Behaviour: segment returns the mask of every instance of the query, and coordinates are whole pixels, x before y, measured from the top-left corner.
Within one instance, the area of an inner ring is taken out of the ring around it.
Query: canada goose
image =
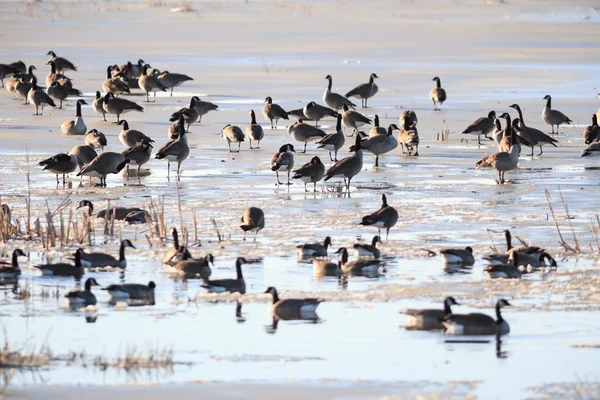
[[[250,149],[253,149],[252,144],[252,139],[258,142],[256,149],[258,149],[260,145],[260,141],[264,138],[264,132],[262,127],[257,123],[255,113],[253,109],[250,112],[251,119],[251,123],[246,128],[246,135],[249,140]]]
[[[294,156],[295,150],[292,144],[284,144],[279,150],[272,158],[270,162],[270,166],[271,170],[276,172],[277,180],[277,186],[282,184],[279,179],[279,172],[287,172],[288,178],[287,185],[291,185],[290,180],[290,174],[293,168],[294,164]]]
[[[78,99],[76,105],[76,116],[75,120],[69,120],[64,122],[61,126],[61,131],[66,135],[83,135],[87,132],[87,128],[83,120],[81,113],[81,105],[87,105],[86,100]]]
[[[132,212],[139,211],[143,211],[142,209],[135,207],[112,207],[107,210],[101,210],[94,216],[97,218],[106,218],[111,219],[114,212],[114,220],[123,220],[126,216]],[[81,200],[78,205],[77,209],[85,207],[88,207],[88,215],[91,216],[93,215],[94,205],[88,200]]]
[[[52,173],[56,175],[57,184],[59,184],[59,180],[58,176],[61,175],[63,176],[63,184],[65,184],[65,175],[70,173],[74,171],[78,166],[78,160],[76,156],[72,154],[59,153],[47,159],[43,160],[38,163],[39,166],[44,166],[43,170],[47,170]]]
[[[244,232],[244,240],[246,240],[246,234],[248,231],[255,232],[255,239],[258,232],[264,228],[265,224],[264,212],[260,208],[254,207],[248,207],[241,218],[241,223],[240,227]]]
[[[139,175],[141,166],[145,164],[149,161],[153,147],[149,141],[145,139],[142,139],[142,145],[132,146],[121,153],[131,161],[127,166],[127,176],[129,176],[129,165],[138,165],[136,176],[139,180]]]
[[[77,89],[64,85],[59,82],[52,82],[47,89],[47,94],[53,99],[59,101],[59,108],[62,109],[62,105],[64,100],[69,96],[76,96],[81,97],[82,93]]]
[[[4,87],[5,87],[8,92],[11,93],[15,94],[15,96],[14,100],[18,100],[19,98],[19,94],[17,90],[17,85],[19,81],[21,74],[14,74],[7,82]]]
[[[332,109],[337,111],[343,106],[355,108],[357,106],[345,97],[337,93],[333,93],[331,90],[332,86],[332,79],[331,75],[328,75],[324,78],[328,80],[328,85],[324,92],[323,96],[323,100],[326,105]]]
[[[200,99],[196,96],[193,96],[191,99],[188,107],[184,107],[180,109],[172,114],[169,120],[171,122],[180,121],[180,116],[184,115],[184,120],[187,125],[186,131],[189,132],[189,128],[191,124],[197,121],[199,116],[198,110],[195,107],[195,102]]]
[[[304,106],[303,112],[306,116],[312,120],[315,120],[315,127],[318,127],[318,121],[328,116],[333,117],[337,119],[338,113],[332,109],[320,105],[313,101]]]
[[[540,148],[540,152],[538,155],[543,155],[543,150],[542,146],[546,144],[550,144],[555,147],[557,147],[556,143],[560,143],[556,140],[546,134],[536,129],[525,127],[525,129],[520,126],[521,122],[519,118],[515,118],[515,119],[512,123],[512,127],[514,131],[516,131],[518,136],[524,138],[530,148],[531,147],[532,151],[530,155],[533,156],[534,154],[534,148],[537,144]]]
[[[447,98],[446,92],[441,86],[441,81],[439,77],[435,77],[431,80],[436,82],[436,87],[430,90],[429,96],[434,105],[434,111],[440,111],[443,103]],[[438,108],[436,103],[439,103],[439,108]]]
[[[552,129],[552,133],[554,133],[554,125],[557,129],[556,134],[560,133],[559,132],[559,126],[562,124],[569,124],[573,121],[569,119],[569,118],[559,111],[551,109],[551,96],[547,94],[544,98],[546,101],[546,105],[542,112],[542,118],[547,124],[551,125]]]
[[[127,302],[131,301],[138,302],[143,302],[144,304],[155,305],[155,292],[156,284],[151,280],[148,285],[136,284],[113,284],[101,289],[107,291],[111,297],[109,303],[115,303],[121,301]]]
[[[598,126],[597,119],[597,115],[593,113],[592,118],[592,124],[589,126],[587,126],[584,132],[584,140],[586,145],[588,145],[599,140],[600,140],[600,127]]]
[[[522,271],[519,267],[519,261],[520,256],[518,252],[514,252],[510,254],[509,261],[512,264],[492,264],[487,266],[484,270],[485,274],[489,277],[493,279],[499,278],[510,279],[520,279],[522,275]]]
[[[495,120],[496,114],[493,110],[489,112],[487,117],[482,117],[478,119],[467,127],[462,133],[465,134],[472,134],[477,135],[478,139],[478,144],[481,145],[481,136],[487,137],[488,134],[493,132],[495,128]]]
[[[238,143],[238,154],[240,151],[241,144],[245,139],[244,132],[237,126],[232,126],[231,124],[227,124],[222,130],[222,135],[224,139],[228,144],[230,154],[232,152],[231,147],[231,143]]]
[[[496,144],[500,145],[501,140],[504,138],[504,131],[502,128],[501,123],[499,118],[494,118],[494,122],[495,128],[492,134],[492,138]]]
[[[275,287],[270,287],[264,292],[272,295],[272,304],[269,309],[269,311],[274,318],[282,320],[305,319],[318,319],[316,312],[317,306],[325,300],[314,298],[298,298],[280,299],[276,290]]]
[[[502,136],[499,142],[498,147],[498,152],[510,152],[511,147],[513,146],[512,141],[512,136],[510,135],[510,131],[505,129],[500,132]],[[518,151],[518,155],[520,155],[522,147],[521,144],[526,145],[524,146],[532,147],[531,145],[524,137],[517,134],[516,137],[516,141],[515,145]],[[518,133],[516,129],[513,120],[512,127],[512,132]],[[518,120],[518,118],[515,119]]]
[[[172,265],[172,270],[184,274],[186,278],[193,278],[197,277],[203,279],[208,279],[211,275],[212,271],[210,265],[212,264],[214,268],[214,257],[212,254],[208,254],[207,256],[197,259],[185,256],[181,261],[179,261]]]
[[[344,274],[341,268],[342,262],[340,258],[337,262],[331,262],[330,260],[321,258],[314,258],[311,260],[313,267],[313,274],[318,277],[331,276],[339,277]]]
[[[22,104],[26,105],[29,104],[28,97],[28,95],[32,87],[32,82],[26,81],[23,77],[19,76],[18,80],[15,86],[15,90],[18,96],[25,99],[25,103]]]
[[[168,167],[168,180],[170,177],[170,162],[177,162],[177,176],[180,181],[180,166],[183,161],[188,158],[190,150],[188,144],[187,135],[185,131],[184,118],[182,114],[179,121],[180,127],[180,132],[178,138],[169,142],[168,142],[159,149],[155,156],[156,159],[166,159]]]
[[[328,235],[324,240],[323,244],[319,243],[308,243],[296,246],[297,251],[300,258],[307,257],[326,257],[328,253],[326,252],[331,244],[331,239]]]
[[[3,88],[5,87],[4,82],[4,78],[8,76],[19,72],[16,68],[7,64],[0,64],[0,81],[1,85],[0,87]]]
[[[92,129],[87,133],[85,141],[86,144],[94,149],[103,149],[107,144],[107,140],[105,135],[101,132],[96,129]]]
[[[18,261],[18,257],[23,256],[21,257],[26,257],[26,254],[20,249],[15,249],[12,254],[11,262],[4,261],[0,260],[0,280],[13,279],[17,278],[21,274],[21,270]]]
[[[367,103],[369,98],[373,97],[378,91],[378,86],[375,84],[374,79],[379,77],[374,73],[370,74],[369,83],[364,83],[357,86],[345,95],[347,97],[361,97],[361,105],[363,108],[367,108]]]
[[[414,110],[405,110],[400,113],[399,120],[399,125],[402,126],[403,124],[403,120],[407,118],[411,120],[412,124],[416,126],[418,123],[418,118]]]
[[[64,296],[67,300],[68,306],[73,307],[86,307],[91,305],[95,305],[97,301],[96,296],[92,293],[91,288],[93,286],[100,286],[94,278],[88,278],[85,282],[83,291],[77,290],[71,291]]]
[[[356,243],[352,246],[355,250],[356,257],[361,257],[380,258],[380,252],[376,245],[378,243],[382,243],[381,239],[379,235],[375,235],[372,240],[370,244],[360,243]]]
[[[77,176],[87,176],[100,178],[100,186],[106,187],[106,176],[109,174],[118,174],[130,161],[128,158],[121,154],[113,152],[103,152],[78,172]]]
[[[288,133],[296,140],[304,143],[304,149],[303,153],[306,153],[307,142],[317,140],[326,136],[325,132],[320,129],[304,123],[301,119],[296,122],[288,127]]]
[[[383,127],[380,126],[379,118],[378,114],[374,116],[374,121],[373,125],[375,125],[370,129],[369,133],[369,137],[372,137],[378,135],[385,135],[387,134],[387,130]]]
[[[545,251],[530,254],[522,252],[515,251],[510,253],[507,263],[513,262],[511,263],[517,266],[521,272],[526,273],[536,271],[540,268],[549,267],[556,268],[557,264],[556,260],[552,257]],[[546,259],[550,263],[546,265]],[[496,263],[491,265],[497,265]],[[517,257],[517,260],[514,258]]]
[[[201,120],[202,116],[206,115],[208,112],[218,110],[218,105],[198,99],[195,103],[195,108],[197,109],[198,113],[198,123],[201,123]]]
[[[170,125],[168,129],[167,135],[170,140],[174,140],[178,138],[181,128],[179,124],[179,120],[177,120],[174,124]]]
[[[363,152],[361,144],[362,139],[360,135],[357,135],[353,149],[354,149],[354,154],[343,159],[337,162],[327,170],[324,177],[324,181],[327,181],[334,177],[343,177],[346,188],[349,193],[351,180],[355,176],[362,170],[363,162]]]
[[[47,55],[51,55],[52,57],[49,61],[53,61],[56,67],[57,71],[61,73],[65,71],[64,70],[68,69],[70,70],[77,71],[77,69],[73,64],[73,63],[62,57],[58,57],[55,53],[55,52],[51,50],[47,54]]]
[[[413,121],[410,118],[406,117],[402,120],[402,128],[400,134],[399,132],[398,141],[401,146],[402,153],[404,154],[404,148],[406,147],[409,156],[412,155],[413,148],[415,151],[414,156],[419,156],[418,151],[419,141],[419,137],[417,128]]]
[[[118,77],[112,77],[112,71],[113,67],[109,65],[107,68],[107,75],[102,85],[102,89],[103,89],[105,93],[111,93],[117,96],[121,94],[126,94],[124,93],[130,94],[130,87],[123,80]]]
[[[35,65],[30,65],[27,71],[20,74],[21,78],[26,82],[32,82],[35,76],[36,79],[37,78],[33,71],[37,69]]]
[[[127,262],[125,256],[125,248],[128,247],[135,249],[135,247],[128,238],[121,242],[119,250],[119,257],[118,259],[107,253],[86,253],[81,249],[79,249],[80,253],[81,264],[85,267],[90,268],[100,268],[109,267],[125,269],[127,266]]]
[[[46,105],[48,105],[52,107],[56,107],[56,105],[52,98],[45,92],[37,86],[37,78],[33,77],[32,84],[30,91],[28,93],[27,97],[30,103],[34,104],[36,107],[36,115],[40,115],[38,112],[40,105],[42,109],[41,115],[43,115],[43,110]]]
[[[499,299],[496,305],[496,313],[497,321],[485,314],[480,313],[460,314],[452,314],[445,317],[442,322],[445,328],[445,334],[452,335],[504,335],[510,332],[509,324],[503,319],[500,311],[502,307],[510,306],[510,303],[504,299]]]
[[[600,142],[596,142],[589,145],[587,148],[582,151],[581,156],[582,157],[592,156],[596,156],[600,155]]]
[[[298,120],[302,120],[306,121],[311,120],[311,119],[307,117],[304,113],[304,108],[299,108],[301,109],[296,109],[288,111],[287,112],[288,117],[290,116],[294,117]]]
[[[545,249],[535,246],[528,246],[512,247],[512,236],[509,230],[504,230],[502,233],[504,234],[506,242],[506,253],[517,252],[531,254],[545,251]]]
[[[80,169],[85,165],[89,163],[97,156],[97,152],[91,146],[87,145],[77,145],[72,148],[68,153],[70,155],[74,155],[77,159],[77,164]]]
[[[210,292],[217,293],[222,293],[224,292],[246,294],[246,285],[242,273],[242,265],[247,263],[247,259],[240,257],[236,261],[236,271],[237,275],[236,279],[229,279],[211,280],[205,279],[204,284],[201,286],[206,289]]]
[[[171,73],[168,71],[164,71],[157,77],[165,87],[170,90],[170,96],[173,97],[173,88],[179,86],[185,82],[193,80],[193,78],[183,74],[175,73]]]
[[[154,93],[153,103],[156,101],[156,92],[160,90],[166,92],[167,88],[163,82],[156,76],[148,74],[148,69],[151,66],[147,64],[143,66],[143,72],[141,76],[138,81],[140,87],[146,94],[147,102],[149,102],[149,94]]]
[[[505,131],[507,135],[510,135],[512,145],[509,152],[498,152],[485,157],[476,163],[476,168],[481,168],[490,167],[495,169],[499,174],[499,179],[498,183],[501,184],[505,183],[504,176],[505,172],[515,169],[518,163],[518,149],[516,145],[517,141],[516,140],[517,135],[513,132],[511,124],[510,115],[507,113],[503,113],[500,117],[506,119],[507,126]]]
[[[360,127],[366,124],[371,124],[372,120],[366,117],[357,111],[349,110],[348,106],[344,105],[343,107],[344,111],[342,114],[342,121],[345,126],[353,129],[352,137],[357,131]]]
[[[379,167],[379,156],[387,153],[395,149],[398,145],[398,140],[393,136],[393,131],[400,129],[394,124],[390,124],[387,131],[387,135],[376,135],[362,141],[361,145],[363,149],[370,152],[375,155],[375,167]]]
[[[265,117],[267,119],[271,122],[271,129],[275,129],[277,125],[278,119],[283,119],[288,120],[289,118],[287,113],[282,107],[277,104],[272,104],[272,99],[269,95],[265,100],[266,105],[263,108],[262,113]],[[273,121],[276,121],[274,126]]]
[[[56,67],[54,61],[48,61],[47,63],[50,67],[50,72],[47,74],[45,82],[47,87],[50,87],[53,82],[58,82],[68,87],[72,88],[72,80],[64,75],[57,73]]]
[[[108,93],[104,96],[103,107],[105,113],[111,114],[115,114],[117,117],[117,124],[120,120],[120,115],[132,111],[136,111],[143,112],[145,109],[134,102],[121,98],[116,98],[113,93]]]
[[[343,247],[337,250],[335,254],[339,254],[339,258],[341,262],[341,268],[344,274],[354,275],[359,276],[373,276],[377,275],[382,262],[378,259],[361,259],[350,261],[348,261],[348,253],[346,248]]]
[[[129,147],[138,146],[142,144],[143,140],[145,140],[150,143],[152,143],[155,141],[140,131],[132,129],[131,130],[127,121],[123,119],[118,122],[117,125],[122,126],[122,130],[119,135],[119,139],[124,146]]]
[[[74,264],[64,263],[60,263],[37,265],[33,267],[40,270],[44,276],[68,276],[81,277],[84,273],[84,269],[81,263],[80,252],[74,252]]]
[[[142,75],[143,71],[143,68],[145,64],[145,60],[139,59],[137,63],[138,64],[134,64],[130,61],[129,61],[125,64],[118,66],[119,71],[125,72],[128,78],[138,78]]]
[[[104,104],[104,97],[102,97],[99,91],[96,91],[95,99],[94,99],[92,103],[92,107],[96,113],[101,114],[102,114],[104,122],[105,120],[106,122],[106,112],[103,106]]]
[[[326,135],[325,137],[318,141],[316,143],[319,149],[324,149],[329,152],[330,160],[337,162],[337,156],[338,150],[342,148],[345,142],[345,136],[341,127],[342,115],[338,113],[336,127],[336,132],[331,134]],[[334,152],[335,157],[333,159],[331,153]]]
[[[405,310],[403,314],[406,316],[406,328],[413,330],[440,330],[445,328],[442,322],[445,317],[452,315],[451,305],[459,305],[454,298],[450,296],[445,298],[442,309],[411,309]]]
[[[319,157],[316,156],[311,159],[311,161],[303,165],[299,168],[293,171],[294,174],[291,179],[299,179],[304,183],[305,187],[305,191],[307,191],[306,184],[312,182],[314,186],[314,192],[316,192],[316,183],[322,179],[325,172],[325,166],[321,161]]]
[[[183,255],[179,251],[179,247],[178,232],[176,228],[172,228],[171,232],[173,239],[173,246],[165,255],[162,260],[164,264],[172,265],[176,262],[181,261]]]
[[[382,204],[379,210],[373,213],[363,217],[360,225],[367,226],[374,226],[378,228],[378,234],[380,235],[381,228],[386,228],[386,241],[388,240],[389,230],[397,223],[398,219],[398,213],[396,209],[388,205],[386,195],[382,194],[381,196]]]
[[[123,220],[129,224],[151,224],[152,222],[152,217],[147,211],[143,210],[141,211],[134,211],[128,214]]]
[[[475,262],[473,254],[473,249],[468,246],[463,249],[448,249],[440,250],[440,253],[444,259],[445,263],[452,264],[460,264],[464,266],[472,266]]]

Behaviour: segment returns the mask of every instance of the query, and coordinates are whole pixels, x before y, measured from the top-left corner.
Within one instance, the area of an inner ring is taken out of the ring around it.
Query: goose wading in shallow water
[[[444,259],[445,262],[449,264],[460,264],[466,266],[472,266],[475,262],[473,254],[473,250],[469,245],[463,249],[446,249],[440,250],[440,253]]]
[[[382,204],[379,210],[362,218],[360,225],[367,226],[373,226],[377,227],[379,236],[381,233],[381,229],[384,228],[386,229],[386,241],[388,240],[389,234],[390,229],[395,226],[398,220],[398,213],[396,209],[388,205],[386,195],[382,193],[381,198]]]
[[[370,259],[363,258],[355,260],[349,261],[347,249],[342,246],[335,254],[339,254],[339,258],[341,262],[341,269],[344,274],[355,276],[362,276],[373,277],[379,275],[379,269],[382,265],[382,261],[374,258]]]
[[[446,297],[443,303],[443,308],[439,309],[410,309],[403,311],[406,318],[406,328],[413,330],[440,330],[444,329],[444,325],[442,323],[443,319],[451,315],[452,315],[451,305],[459,305],[454,298],[450,296],[451,297]]]
[[[150,159],[153,146],[151,144],[148,140],[142,139],[141,145],[133,146],[129,148],[121,153],[131,161],[127,166],[127,172],[126,174],[129,178],[129,165],[137,165],[136,177],[139,179],[141,166],[147,163]]]
[[[135,247],[129,239],[126,239],[121,242],[119,249],[119,257],[118,259],[111,255],[106,253],[85,253],[82,248],[77,250],[80,254],[81,264],[87,268],[103,268],[108,267],[125,269],[127,266],[127,262],[125,256],[125,248],[127,247],[135,249]]]
[[[350,189],[351,179],[361,171],[363,166],[363,152],[361,144],[362,139],[360,135],[356,135],[355,144],[353,148],[354,154],[343,159],[337,162],[327,170],[324,177],[324,181],[327,181],[335,177],[343,177],[346,189],[349,193]]]
[[[288,320],[308,318],[318,319],[316,312],[317,307],[325,300],[314,298],[296,298],[280,299],[277,291],[275,287],[270,287],[264,292],[272,295],[272,303],[269,309],[269,311],[274,318],[282,320]]]
[[[397,148],[399,141],[393,136],[393,131],[400,129],[394,124],[390,124],[387,131],[387,135],[377,135],[370,137],[366,139],[361,142],[361,147],[366,151],[368,151],[375,155],[375,167],[379,167],[379,157],[384,154],[388,153],[396,148]],[[351,152],[353,149],[351,146]]]
[[[59,180],[58,176],[62,174],[63,180],[63,184],[67,183],[65,182],[65,176],[70,173],[75,171],[79,165],[77,157],[73,154],[58,153],[59,154],[39,162],[38,165],[44,167],[43,170],[47,170],[52,173],[56,175],[57,185],[59,184]]]
[[[100,178],[100,186],[106,187],[106,177],[110,174],[118,174],[131,161],[126,157],[120,153],[108,152],[103,152],[88,164],[82,168],[76,176],[87,176]]]
[[[322,244],[320,243],[308,243],[296,246],[298,253],[299,257],[303,258],[304,257],[326,257],[328,253],[326,252],[331,244],[331,239],[328,235]]]
[[[204,283],[202,287],[213,293],[222,293],[224,292],[246,294],[246,285],[242,273],[242,265],[247,263],[247,259],[240,257],[236,261],[236,279],[231,279],[209,280],[205,279]]]
[[[511,332],[509,325],[503,318],[501,314],[501,308],[512,305],[505,299],[499,299],[496,305],[496,319],[481,313],[459,314],[452,314],[444,317],[442,323],[445,329],[445,334],[450,335],[505,335]]]
[[[64,263],[58,263],[38,265],[33,267],[40,270],[44,276],[70,276],[79,277],[83,276],[84,272],[84,268],[81,263],[80,252],[78,251],[73,254],[75,259],[74,264]]]
[[[345,136],[341,127],[342,115],[338,113],[336,127],[336,132],[328,135],[316,142],[318,144],[318,148],[327,150],[331,161],[337,161],[337,155],[338,151],[342,148],[345,142]],[[331,152],[334,152],[335,156],[332,158]]]
[[[152,280],[147,285],[128,283],[130,284],[114,284],[102,289],[107,291],[110,294],[111,298],[109,302],[113,304],[119,301],[130,302],[128,301],[144,302],[144,304],[155,305],[155,291],[156,285]]]
[[[378,91],[378,87],[375,83],[374,80],[379,77],[374,73],[370,74],[369,83],[364,83],[357,86],[345,95],[347,98],[352,97],[357,97],[361,98],[361,105],[363,108],[367,108],[368,99],[376,95]]]

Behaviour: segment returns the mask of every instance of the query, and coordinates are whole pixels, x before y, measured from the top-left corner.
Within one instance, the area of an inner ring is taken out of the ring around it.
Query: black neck
[[[122,123],[123,127],[123,131],[129,130],[129,126],[127,121],[126,120],[122,120],[123,124]]]
[[[148,66],[146,65],[144,65],[143,70],[143,75],[148,75],[147,70],[148,70]]]
[[[87,279],[85,283],[85,291],[91,291],[91,280],[89,279]]]
[[[393,127],[390,125],[388,128],[388,136],[392,136],[393,134]]]
[[[348,255],[347,251],[343,251],[340,257],[340,261],[344,264],[346,264],[348,261]]]
[[[338,114],[337,122],[336,124],[336,128],[337,132],[343,134],[342,129],[341,131],[342,115],[340,114]]]
[[[438,89],[441,88],[441,80],[439,78],[436,80],[436,84]]]
[[[522,112],[520,107],[518,106],[517,105],[516,109],[519,115],[519,117],[521,125],[524,125],[524,121]]]
[[[50,64],[51,69],[51,73],[54,74],[56,74],[56,69],[55,64],[56,63],[52,62]]]
[[[76,104],[76,115],[77,117],[81,117],[81,103],[78,101]]]
[[[597,117],[595,113],[592,118],[592,126],[597,127],[598,125],[597,121]]]
[[[252,125],[256,125],[257,124],[256,119],[255,113],[253,112],[251,112],[251,123]]]
[[[279,300],[278,294],[276,290],[274,288],[272,292],[273,304],[274,304],[278,302]]]
[[[178,233],[177,230],[175,230],[173,231],[173,235],[174,245],[175,249],[179,249]]]
[[[550,96],[547,100],[546,105],[546,107],[551,108],[551,100]]]
[[[512,248],[512,240],[511,235],[508,231],[505,235],[506,237],[506,242],[507,252],[511,250]]]
[[[448,301],[444,301],[444,314],[445,316],[453,314],[452,313],[450,303]]]
[[[12,266],[17,268],[19,267],[18,262],[18,255],[16,251],[14,251],[12,255]]]
[[[372,241],[372,246],[374,246],[375,248],[377,241],[378,243],[377,237],[374,237]]]
[[[384,196],[386,195],[382,196],[382,208],[385,207],[387,207],[388,206],[386,196]]]
[[[369,81],[369,85],[370,84],[372,85],[374,82],[374,78],[371,74]]]
[[[33,75],[33,65],[30,65],[29,69],[28,67],[28,71],[29,75]]]
[[[77,251],[75,254],[75,267],[78,268],[82,268],[81,259],[80,251]]]
[[[374,120],[374,125],[375,127],[379,127],[379,119],[378,115],[375,115]]]
[[[503,322],[504,321],[501,314],[501,308],[500,304],[497,304],[496,307],[496,311],[497,323],[499,324]]]
[[[32,89],[35,90],[37,89],[37,76],[36,78],[34,74],[32,77]]]
[[[107,79],[108,79],[112,78],[111,73],[112,67],[110,66],[108,67],[107,68]]]
[[[125,243],[123,242],[121,242],[119,253],[119,261],[124,261],[125,259]]]
[[[332,86],[332,78],[330,78],[332,77],[328,78],[328,89],[331,90]]]
[[[236,268],[237,276],[237,280],[241,280],[243,279],[242,270],[242,263],[238,261],[237,263],[236,261]]]

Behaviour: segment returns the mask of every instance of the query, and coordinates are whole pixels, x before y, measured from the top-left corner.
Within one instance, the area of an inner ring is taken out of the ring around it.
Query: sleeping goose
[[[275,319],[283,320],[306,319],[318,319],[316,312],[318,305],[324,301],[316,298],[296,298],[280,299],[277,291],[274,287],[270,287],[264,292],[272,295],[272,303],[269,309],[269,311]]]
[[[95,149],[99,149],[103,150],[104,147],[107,146],[107,140],[105,135],[101,132],[96,129],[92,129],[86,134],[85,144]]]
[[[459,305],[454,298],[450,296],[445,298],[442,309],[411,309],[405,310],[403,314],[406,316],[406,328],[410,330],[439,330],[444,329],[444,325],[442,323],[443,319],[451,315],[452,315],[451,305]]]
[[[103,152],[78,172],[77,176],[87,176],[100,178],[100,185],[106,187],[106,178],[108,174],[117,174],[131,161],[126,157],[120,153],[110,152]]]
[[[51,50],[47,54],[47,55],[51,55],[53,57],[47,62],[52,61],[55,65],[58,72],[60,73],[64,72],[64,70],[68,69],[70,70],[77,71],[77,69],[72,62],[62,57],[58,57],[55,52]]]
[[[277,180],[277,185],[282,185],[279,179],[279,172],[287,172],[288,182],[287,180],[287,185],[291,185],[290,178],[290,174],[293,168],[294,164],[294,156],[295,150],[292,144],[284,144],[279,150],[272,158],[270,162],[270,167],[272,171],[276,172]]]
[[[242,265],[247,263],[246,258],[239,257],[236,261],[236,279],[229,279],[211,280],[205,279],[204,283],[202,287],[213,293],[222,293],[224,292],[246,294],[246,285],[242,273]]]
[[[103,104],[103,108],[106,113],[111,114],[115,114],[117,118],[117,124],[120,120],[120,115],[132,111],[144,112],[144,108],[133,102],[126,99],[121,98],[117,98],[111,93],[107,93],[104,97]]]
[[[69,120],[64,122],[61,126],[61,131],[66,135],[83,135],[87,133],[87,128],[83,120],[81,113],[81,105],[87,105],[86,100],[78,99],[76,105],[76,116],[75,120]]]
[[[255,236],[254,240],[256,240],[256,236],[259,231],[263,229],[265,225],[265,221],[264,212],[260,208],[254,207],[248,207],[241,218],[241,223],[240,227],[244,232],[244,240],[246,240],[246,232],[255,232]]]
[[[260,148],[260,142],[264,137],[264,133],[263,129],[261,125],[257,124],[256,118],[254,110],[250,111],[251,120],[250,124],[246,128],[246,135],[249,140],[250,149],[254,149],[252,146],[252,140],[257,141],[257,146],[254,148],[256,149]]]
[[[111,296],[109,304],[115,304],[120,301],[125,302],[131,302],[151,305],[155,305],[155,292],[156,284],[151,280],[148,285],[136,284],[114,284],[102,289],[107,291]]]
[[[122,144],[127,147],[131,147],[141,145],[143,140],[145,140],[150,143],[152,143],[155,141],[140,131],[134,129],[130,129],[129,125],[127,121],[123,119],[118,122],[117,125],[122,125],[122,130],[119,135],[119,138]]]
[[[331,75],[328,75],[324,78],[328,80],[328,85],[323,95],[323,100],[325,104],[333,110],[338,111],[342,106],[350,107],[354,109],[357,106],[349,100],[345,97],[337,93],[333,93],[331,90],[332,86],[332,79]]]
[[[375,84],[374,79],[379,77],[374,73],[370,74],[369,83],[364,83],[357,86],[345,95],[347,98],[352,97],[361,97],[361,105],[363,108],[367,108],[367,103],[369,98],[373,97],[378,91],[378,86]]]
[[[93,215],[97,218],[109,219],[113,218],[113,212],[114,214],[114,220],[124,220],[126,216],[132,212],[139,211],[143,211],[142,209],[135,207],[112,207],[108,210],[100,210],[95,216],[93,213],[94,208],[93,203],[88,200],[81,200],[78,205],[77,209],[88,207],[88,215],[91,216]]]
[[[74,264],[64,263],[58,263],[38,265],[33,267],[40,270],[44,276],[68,276],[81,277],[84,273],[84,269],[81,263],[80,251],[74,252]]]
[[[27,97],[30,103],[36,106],[36,113],[35,115],[43,115],[43,110],[46,105],[53,107],[56,107],[56,105],[52,98],[45,92],[41,88],[37,86],[37,78],[33,77],[31,88],[28,93]],[[42,110],[41,114],[39,114],[39,106]]]
[[[337,155],[338,151],[342,148],[345,143],[345,136],[341,127],[342,115],[338,113],[336,127],[336,132],[327,135],[315,143],[318,144],[318,149],[324,149],[329,152],[330,160],[337,162]],[[332,152],[334,152],[334,156],[332,159]]]
[[[337,162],[327,170],[324,176],[324,181],[327,181],[335,177],[343,177],[346,189],[349,193],[350,189],[351,179],[361,171],[363,166],[363,152],[361,144],[362,137],[357,134],[353,148],[354,153],[351,155]]]
[[[93,286],[100,286],[94,278],[89,278],[85,281],[84,290],[77,290],[71,291],[65,295],[69,307],[86,307],[91,305],[95,305],[97,301],[96,296],[92,293],[91,288]]]
[[[308,243],[296,246],[297,251],[300,258],[309,257],[326,257],[328,248],[331,244],[331,239],[328,235],[324,240],[323,244],[319,243]]]
[[[381,239],[379,235],[375,235],[372,240],[370,244],[360,243],[356,243],[352,246],[355,249],[356,257],[363,257],[380,258],[380,252],[376,245],[378,243],[382,243]]]
[[[489,112],[487,117],[482,117],[478,119],[467,127],[462,133],[465,134],[472,134],[477,135],[478,141],[478,145],[481,145],[481,136],[487,137],[488,134],[493,132],[495,128],[495,120],[496,114],[493,110]]]
[[[306,149],[308,141],[314,141],[325,137],[326,135],[324,131],[318,128],[305,123],[301,119],[296,122],[288,127],[288,133],[296,140],[300,142],[304,143],[304,149],[303,153],[306,153]]]
[[[262,112],[266,119],[268,119],[271,123],[271,129],[275,129],[277,125],[278,119],[283,119],[288,120],[289,118],[287,113],[282,107],[277,104],[272,104],[272,99],[269,95],[265,100],[266,105],[263,108]],[[275,121],[275,124],[272,122]]]
[[[542,112],[542,118],[547,124],[551,125],[552,133],[554,133],[554,125],[557,129],[556,134],[560,133],[559,132],[559,126],[562,124],[570,124],[572,121],[565,115],[559,111],[551,109],[551,96],[547,94],[544,98],[546,101],[546,105]]]
[[[434,105],[434,111],[440,111],[443,103],[447,98],[446,90],[441,87],[441,81],[439,77],[435,77],[431,80],[436,82],[436,87],[432,88],[429,95],[430,99]],[[439,103],[439,107],[437,107],[437,103]]]
[[[77,250],[80,254],[81,263],[84,267],[91,268],[102,268],[109,267],[125,269],[127,266],[127,262],[125,256],[125,248],[128,247],[135,249],[135,247],[128,238],[121,242],[119,250],[119,257],[118,259],[111,255],[106,253],[85,253],[82,248]]]
[[[59,184],[59,180],[58,176],[62,174],[63,180],[63,184],[66,184],[65,177],[66,175],[74,171],[79,166],[77,157],[73,154],[60,153],[47,159],[43,160],[38,163],[39,166],[44,166],[43,170],[47,170],[52,173],[56,174],[57,185]]]
[[[501,314],[501,308],[512,305],[504,299],[499,299],[496,305],[496,320],[489,316],[481,313],[459,314],[453,314],[446,316],[442,322],[445,329],[445,334],[450,335],[504,335],[510,332],[509,324],[504,320]]]
[[[386,241],[388,240],[389,230],[394,226],[395,226],[398,220],[398,213],[396,209],[388,205],[386,195],[382,193],[381,198],[382,204],[379,210],[375,212],[363,217],[360,225],[367,226],[374,226],[378,228],[378,234],[381,235],[381,229],[384,228],[386,229]]]
[[[26,254],[20,249],[15,249],[12,254],[11,262],[0,260],[0,280],[14,279],[21,275],[21,270],[18,261],[18,257],[23,256],[21,257],[26,257]],[[10,220],[10,218],[7,219]]]
[[[352,136],[357,132],[359,128],[366,124],[370,124],[373,122],[368,118],[362,114],[358,112],[353,110],[349,110],[348,106],[344,105],[343,108],[344,112],[342,114],[342,122],[346,127],[354,129],[353,130]]]
[[[292,171],[294,174],[291,179],[300,179],[304,183],[305,187],[305,192],[307,191],[306,186],[307,183],[313,183],[314,188],[314,192],[316,192],[316,183],[322,179],[324,175],[325,171],[325,167],[318,156],[316,156],[311,159],[311,161],[303,165],[299,168]]]
[[[143,68],[142,76],[138,80],[139,86],[146,94],[147,102],[149,102],[149,94],[154,92],[153,102],[156,102],[156,92],[160,90],[161,91],[166,92],[167,88],[165,85],[157,76],[148,74],[148,68],[150,68],[150,65],[146,64]]]

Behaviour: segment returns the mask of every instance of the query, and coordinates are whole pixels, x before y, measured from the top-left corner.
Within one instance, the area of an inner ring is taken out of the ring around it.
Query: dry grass
[[[43,367],[49,364],[53,358],[50,350],[46,345],[42,345],[39,349],[32,343],[32,340],[27,340],[24,344],[19,347],[14,347],[9,341],[6,330],[3,326],[4,344],[0,352],[0,369],[34,369]]]
[[[148,343],[142,348],[135,344],[127,346],[122,354],[117,355],[114,359],[108,359],[101,355],[94,358],[93,365],[103,370],[110,368],[114,368],[123,369],[127,371],[155,369],[172,369],[175,364],[184,364],[189,365],[190,363],[174,362],[174,355],[172,347],[167,346],[161,347],[158,342],[156,344]]]

